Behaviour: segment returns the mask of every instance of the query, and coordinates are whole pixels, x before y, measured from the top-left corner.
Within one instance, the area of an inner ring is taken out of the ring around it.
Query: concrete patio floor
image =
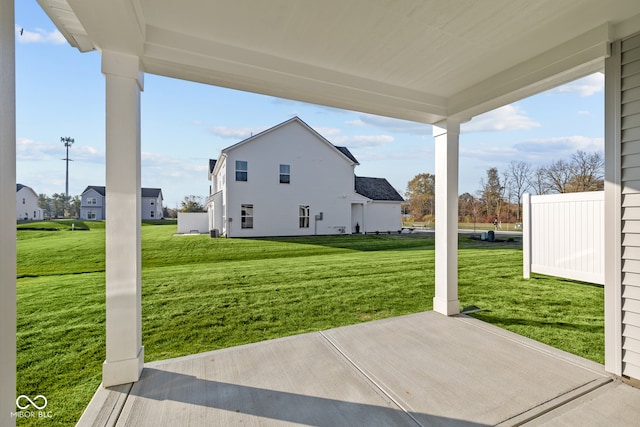
[[[481,426],[487,425],[640,426],[640,391],[607,375],[600,365],[547,346],[466,316],[446,317],[431,311],[417,314],[360,324],[146,364],[140,381],[134,384],[98,390],[78,424],[84,426],[282,426],[302,425],[327,427],[344,426]]]

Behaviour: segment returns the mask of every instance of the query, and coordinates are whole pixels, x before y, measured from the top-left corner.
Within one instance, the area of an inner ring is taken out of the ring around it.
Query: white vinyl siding
[[[631,377],[640,379],[640,34],[622,41],[621,54],[621,150],[621,174],[622,192],[621,196],[622,226],[622,374]]]

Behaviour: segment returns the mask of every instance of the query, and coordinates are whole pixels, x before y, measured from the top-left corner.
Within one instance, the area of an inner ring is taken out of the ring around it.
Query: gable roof
[[[26,186],[21,184],[17,184],[17,188],[16,192],[20,191],[23,188],[28,187]]]
[[[348,149],[347,147],[341,146],[335,146],[338,150],[356,164],[360,164],[359,163],[358,161]]]
[[[403,202],[404,200],[402,197],[385,178],[360,177],[355,176],[355,192],[372,200],[381,201],[394,201]]]
[[[147,197],[156,198],[160,196],[161,196],[161,189],[159,188],[141,188],[141,197]]]
[[[161,189],[157,188],[141,188],[141,197],[153,197],[155,198],[161,195]],[[94,190],[99,194],[104,197],[106,194],[106,186],[87,186],[85,190],[81,193],[84,194],[90,190]]]
[[[345,147],[339,147],[334,145],[315,130],[298,117],[296,116],[268,129],[254,135],[226,148],[222,149],[221,156],[238,147],[261,137],[266,134],[274,131],[284,126],[293,122],[296,122],[304,127],[325,143],[341,154],[352,164],[359,165],[359,163],[353,154]],[[211,159],[210,161],[210,169],[211,167]],[[215,163],[212,167],[215,168]],[[213,169],[211,169],[211,170],[213,174]]]
[[[83,194],[89,191],[89,190],[93,190],[97,192],[99,194],[104,197],[106,193],[106,187],[104,186],[87,186],[85,190],[81,193]]]
[[[212,175],[213,175],[217,160],[213,159],[209,159],[208,178],[209,179],[211,179]]]

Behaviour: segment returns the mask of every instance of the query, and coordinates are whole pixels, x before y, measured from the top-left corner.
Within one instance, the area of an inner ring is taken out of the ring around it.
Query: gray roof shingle
[[[158,197],[161,193],[161,188],[141,188],[141,197]],[[106,186],[87,186],[85,190],[81,193],[83,194],[92,189],[102,196],[106,195]]]
[[[397,192],[385,178],[359,177],[355,176],[355,191],[359,194],[373,200],[380,201],[394,201],[403,202],[404,200],[402,196]]]

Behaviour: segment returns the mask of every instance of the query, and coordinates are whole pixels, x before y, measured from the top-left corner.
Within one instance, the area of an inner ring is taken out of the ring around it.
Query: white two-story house
[[[228,237],[242,237],[345,234],[371,232],[397,232],[400,228],[402,198],[386,179],[356,177],[354,172],[358,162],[346,147],[335,146],[299,118],[295,117],[289,120],[222,150],[218,159],[209,161],[210,196],[207,203],[210,230]]]
[[[38,207],[38,195],[32,188],[21,184],[17,184],[16,197],[16,214],[18,220],[43,220],[43,209]]]
[[[81,196],[81,201],[80,218],[90,220],[102,220],[106,219],[106,186],[88,186],[83,192]],[[163,198],[161,189],[157,188],[141,188],[141,218],[144,220],[159,219],[163,219]]]

